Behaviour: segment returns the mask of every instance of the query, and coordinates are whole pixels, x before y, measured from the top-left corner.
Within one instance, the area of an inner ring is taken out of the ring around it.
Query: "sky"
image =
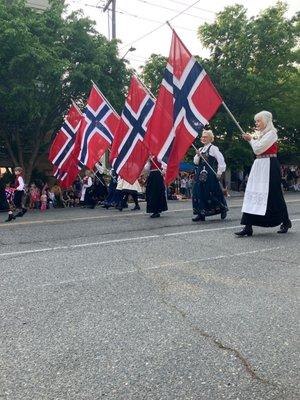
[[[119,45],[119,55],[124,58],[138,71],[152,53],[168,56],[171,39],[171,29],[164,23],[178,14],[181,14],[172,20],[171,24],[192,54],[207,57],[209,54],[207,49],[203,48],[200,41],[197,37],[197,28],[205,22],[213,22],[217,12],[221,11],[226,7],[237,3],[245,6],[249,16],[257,15],[262,10],[277,3],[273,0],[202,0],[116,0],[116,24],[117,38],[122,41]],[[106,4],[108,0],[67,0],[69,11],[82,9],[84,14],[96,22],[96,29],[110,39],[108,26],[112,22],[107,12],[103,13],[101,7]],[[287,16],[291,16],[300,9],[299,0],[288,0],[287,3],[289,8]],[[132,47],[136,50],[127,52]],[[187,10],[192,4],[196,4]]]

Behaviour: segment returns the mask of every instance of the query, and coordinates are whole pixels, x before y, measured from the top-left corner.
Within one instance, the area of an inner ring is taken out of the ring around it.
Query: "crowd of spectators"
[[[33,210],[39,210],[44,211],[51,208],[84,207],[88,207],[93,208],[97,205],[104,205],[108,194],[109,183],[112,177],[104,174],[98,177],[97,174],[92,176],[92,185],[86,188],[84,179],[78,177],[70,188],[66,189],[62,189],[58,183],[51,185],[38,179],[32,182],[26,187],[25,206]],[[192,197],[194,181],[194,172],[181,172],[177,178],[167,189],[167,196],[168,200],[188,199]],[[300,191],[300,166],[293,166],[281,165],[282,187],[284,191]],[[247,183],[248,174],[242,171],[238,171],[234,176],[236,181],[237,191],[244,191]],[[140,200],[145,198],[145,180],[142,176],[139,181],[141,188],[139,195]],[[9,199],[13,194],[13,183],[7,183],[5,187],[6,197]],[[84,190],[86,194],[82,196]]]

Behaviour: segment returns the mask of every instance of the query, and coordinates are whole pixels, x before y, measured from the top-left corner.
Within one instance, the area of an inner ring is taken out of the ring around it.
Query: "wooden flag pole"
[[[223,100],[222,104],[227,112],[234,122],[242,134],[246,134],[245,133],[236,119],[229,109],[224,101]]]
[[[80,114],[81,116],[82,114],[82,112],[81,111],[73,99],[71,99],[73,105],[77,110]]]
[[[201,152],[199,155],[209,168],[210,168],[217,178],[221,189],[223,192],[226,188],[226,187],[224,188],[218,178],[218,176],[216,172],[206,160],[202,155]],[[193,148],[198,152],[198,150],[194,144],[192,144]]]
[[[199,155],[207,165],[212,171],[217,177],[217,173],[216,172],[207,161],[202,155],[201,152]],[[197,153],[198,151],[198,150],[194,144],[192,144],[192,146],[196,151]]]

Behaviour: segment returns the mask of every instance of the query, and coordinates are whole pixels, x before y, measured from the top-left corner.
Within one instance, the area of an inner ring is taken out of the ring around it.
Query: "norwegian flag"
[[[128,182],[132,184],[137,180],[149,156],[149,151],[143,142],[148,123],[153,113],[155,101],[143,85],[136,76],[132,76],[129,91],[119,124],[118,129],[112,147],[110,157],[110,161],[116,173]]]
[[[70,158],[68,165],[63,169],[59,169],[58,167],[54,166],[53,172],[53,176],[59,181],[61,187],[65,189],[71,187],[74,182],[80,171],[77,161],[72,158]]]
[[[94,82],[85,108],[83,112],[83,118],[79,130],[78,139],[76,144],[78,155],[78,162],[80,169],[84,166],[92,169],[97,162],[112,143],[119,121],[119,116],[112,107],[95,84]]]
[[[174,180],[178,174],[179,164],[186,152],[197,136],[216,112],[223,101],[210,79],[203,68],[190,53],[179,38],[173,29],[172,42],[169,57],[151,121],[145,137],[145,141],[151,153],[167,164],[165,180],[167,185]]]
[[[54,165],[53,171],[53,175],[58,181],[62,181],[60,180],[65,179],[66,175],[67,175],[67,171],[62,170],[55,166]]]
[[[74,149],[76,137],[82,118],[82,114],[78,107],[73,103],[68,113],[60,130],[57,134],[51,146],[49,153],[49,159],[52,164],[56,167],[53,173],[57,173],[57,171],[68,167],[71,155]]]

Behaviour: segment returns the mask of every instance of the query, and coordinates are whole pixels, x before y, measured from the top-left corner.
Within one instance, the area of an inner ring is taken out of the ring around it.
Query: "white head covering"
[[[259,132],[259,137],[261,137],[268,132],[272,130],[276,132],[274,133],[277,133],[277,129],[274,127],[272,119],[273,119],[272,113],[268,111],[261,111],[254,116],[254,120],[260,118],[265,122],[266,126],[263,130]]]

